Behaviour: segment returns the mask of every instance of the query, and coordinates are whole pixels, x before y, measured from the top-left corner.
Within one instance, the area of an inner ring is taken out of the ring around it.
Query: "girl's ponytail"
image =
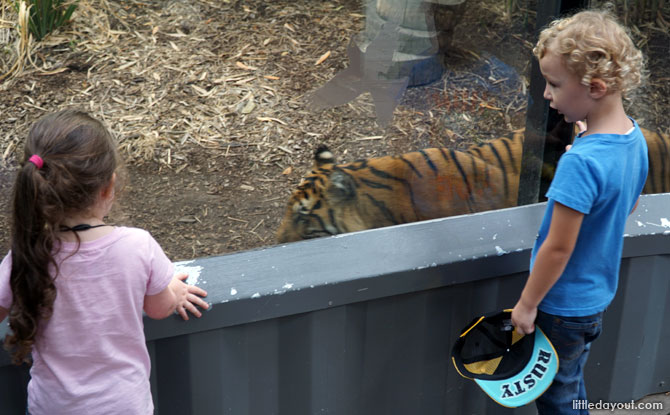
[[[13,193],[13,209],[11,258],[12,262],[10,281],[13,298],[13,302],[9,315],[9,323],[12,331],[5,340],[5,344],[12,354],[13,361],[16,365],[28,360],[37,333],[39,321],[49,319],[57,293],[49,269],[50,264],[56,266],[53,260],[52,253],[54,239],[54,230],[48,225],[40,200],[47,187],[41,171],[34,162],[25,162],[17,175]]]

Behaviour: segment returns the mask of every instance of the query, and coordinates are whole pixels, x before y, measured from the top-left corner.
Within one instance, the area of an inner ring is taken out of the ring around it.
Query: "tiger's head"
[[[347,205],[352,205],[356,197],[356,186],[352,178],[335,165],[335,158],[326,145],[320,145],[315,153],[315,162],[312,172],[304,177],[299,185],[292,193],[287,204],[285,214],[277,233],[277,240],[281,243],[332,235],[358,230],[349,226],[345,230],[338,219],[339,214],[347,211]]]

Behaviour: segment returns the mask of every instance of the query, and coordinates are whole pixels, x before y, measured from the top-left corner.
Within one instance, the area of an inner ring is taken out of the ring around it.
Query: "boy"
[[[534,331],[535,322],[550,339],[559,354],[559,370],[552,385],[536,402],[540,414],[574,414],[573,401],[586,399],[583,370],[592,342],[600,335],[603,312],[613,298],[617,287],[624,228],[627,217],[634,209],[646,179],[648,167],[646,142],[636,122],[625,114],[622,97],[640,84],[643,64],[642,54],[634,45],[626,31],[607,11],[583,11],[573,16],[557,20],[542,32],[533,53],[539,60],[541,71],[546,81],[544,98],[570,122],[585,121],[587,129],[578,135],[571,148],[560,159],[555,177],[547,193],[548,204],[531,257],[531,272],[512,314],[512,321],[518,331],[527,334]]]

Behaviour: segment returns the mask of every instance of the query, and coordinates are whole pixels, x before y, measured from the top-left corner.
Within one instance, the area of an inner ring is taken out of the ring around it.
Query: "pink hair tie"
[[[28,161],[33,163],[37,168],[38,170],[42,168],[44,164],[44,162],[42,158],[38,155],[34,154],[28,160]]]

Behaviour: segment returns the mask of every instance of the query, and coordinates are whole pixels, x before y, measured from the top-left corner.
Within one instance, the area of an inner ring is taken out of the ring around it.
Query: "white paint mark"
[[[658,227],[669,228],[670,228],[670,221],[666,218],[660,218],[660,224],[651,222],[646,222],[646,225],[650,225]]]
[[[496,240],[498,235],[497,233],[493,235],[492,240]]]
[[[178,262],[174,263],[174,273],[184,273],[188,275],[188,277],[185,282],[190,285],[197,285],[203,266],[187,266],[195,261],[191,260],[187,261]]]
[[[286,283],[282,288],[286,289],[290,289],[292,288],[294,284],[292,283]]]
[[[500,246],[495,246],[496,251],[498,256],[502,255],[507,254],[507,252],[503,250]]]
[[[260,293],[257,292],[255,293],[250,297],[253,298],[258,298],[260,297]]]
[[[415,270],[419,270],[426,269],[431,267],[435,267],[438,265],[434,262],[429,265],[428,264],[426,265],[420,266],[416,268],[415,269]]]
[[[235,288],[231,288],[230,293],[230,295],[235,295],[237,294],[237,290]]]
[[[645,227],[646,225],[640,221],[638,220],[636,220],[636,223],[638,227]]]

